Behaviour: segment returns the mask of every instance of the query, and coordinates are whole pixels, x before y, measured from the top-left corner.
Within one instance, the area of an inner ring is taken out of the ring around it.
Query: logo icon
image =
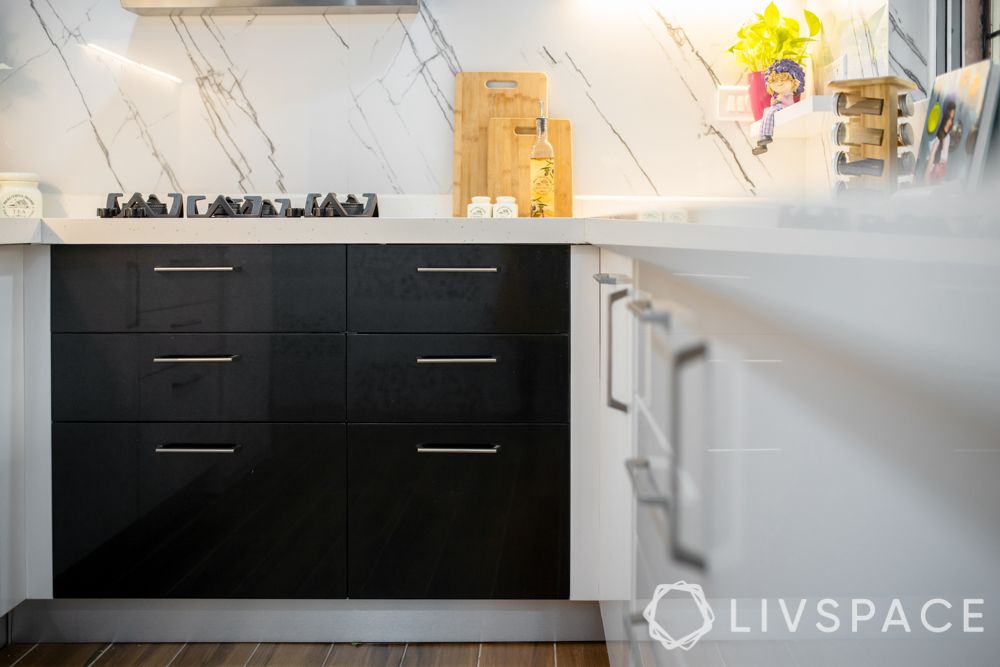
[[[650,637],[660,643],[665,649],[670,650],[677,648],[687,651],[694,647],[698,641],[712,629],[715,618],[714,612],[708,603],[702,587],[697,584],[689,584],[683,581],[672,584],[662,584],[657,586],[651,600],[644,610],[643,615],[647,622]],[[671,591],[676,591],[689,595],[700,613],[702,620],[700,627],[679,638],[675,638],[657,622],[656,617],[657,609],[660,602]]]

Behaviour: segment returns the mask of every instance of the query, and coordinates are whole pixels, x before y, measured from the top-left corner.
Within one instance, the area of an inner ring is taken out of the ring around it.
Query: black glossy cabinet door
[[[53,418],[58,421],[344,421],[345,412],[345,336],[341,334],[54,334],[53,339]]]
[[[342,598],[346,596],[346,448],[344,425],[280,424],[149,424],[55,424],[53,441],[55,597],[64,598]]]
[[[52,367],[52,416],[54,421],[137,421],[139,414],[139,389],[137,367],[139,337],[131,334],[101,335],[91,334],[53,334],[51,347]]]
[[[394,335],[350,334],[348,338],[348,422],[530,422],[561,423],[569,421],[569,338],[561,335]]]
[[[350,331],[368,333],[567,333],[569,329],[569,248],[564,246],[498,245],[397,245],[377,246],[353,245],[348,248],[348,327]]]
[[[351,598],[400,599],[566,599],[569,591],[569,426],[471,425],[350,425],[348,462],[349,594]]]
[[[346,250],[341,245],[177,245],[173,246],[54,246],[52,253],[52,330],[56,332],[340,332],[345,330]]]

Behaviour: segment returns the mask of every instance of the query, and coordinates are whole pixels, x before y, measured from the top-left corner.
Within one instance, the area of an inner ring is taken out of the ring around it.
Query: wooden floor
[[[87,667],[91,666],[174,667],[422,667],[599,667],[609,665],[606,646],[602,643],[367,644],[358,645],[348,644],[107,644],[13,644],[0,650],[0,667]]]

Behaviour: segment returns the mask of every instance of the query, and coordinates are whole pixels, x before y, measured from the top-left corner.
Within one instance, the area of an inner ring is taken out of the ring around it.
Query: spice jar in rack
[[[42,197],[38,185],[38,174],[23,172],[0,172],[0,217],[15,218],[29,218],[42,216]]]

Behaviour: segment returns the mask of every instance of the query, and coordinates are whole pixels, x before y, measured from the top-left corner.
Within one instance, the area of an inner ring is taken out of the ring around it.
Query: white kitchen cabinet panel
[[[601,296],[600,327],[600,443],[600,497],[599,520],[601,528],[599,596],[601,600],[628,600],[631,596],[631,546],[632,526],[630,521],[631,491],[625,465],[632,448],[632,421],[630,404],[631,372],[632,317],[627,307],[631,296],[633,262],[630,258],[608,251],[601,251],[600,258],[601,281],[599,285]]]
[[[973,598],[998,599],[1000,590],[994,564],[1000,561],[1000,453],[994,421],[910,382],[792,329],[711,288],[707,280],[692,279],[641,263],[637,267],[636,295],[651,301],[653,311],[670,313],[670,326],[642,325],[635,339],[635,457],[649,461],[649,476],[672,510],[656,513],[639,500],[636,510],[636,607],[651,595],[651,586],[682,580],[699,583],[715,606],[737,600],[870,597],[886,605],[889,599]],[[743,664],[734,657],[745,653],[749,662],[787,654],[776,647],[787,638],[763,637],[769,648],[741,648],[724,637],[718,643],[727,664]],[[669,359],[690,340],[707,343],[706,363],[690,366],[676,383],[670,382]],[[878,646],[889,664],[924,664],[919,643]],[[682,543],[705,555],[705,569],[692,568],[672,555],[679,534]],[[836,653],[837,637],[823,637],[809,644],[809,651]],[[974,636],[965,643],[957,641],[954,656],[974,655]],[[679,484],[673,480],[676,451],[680,451]],[[679,407],[672,408],[675,389],[680,388]]]
[[[23,349],[24,345],[23,288],[23,252],[20,246],[0,246],[0,615],[5,614],[26,598],[24,459],[24,382]]]

